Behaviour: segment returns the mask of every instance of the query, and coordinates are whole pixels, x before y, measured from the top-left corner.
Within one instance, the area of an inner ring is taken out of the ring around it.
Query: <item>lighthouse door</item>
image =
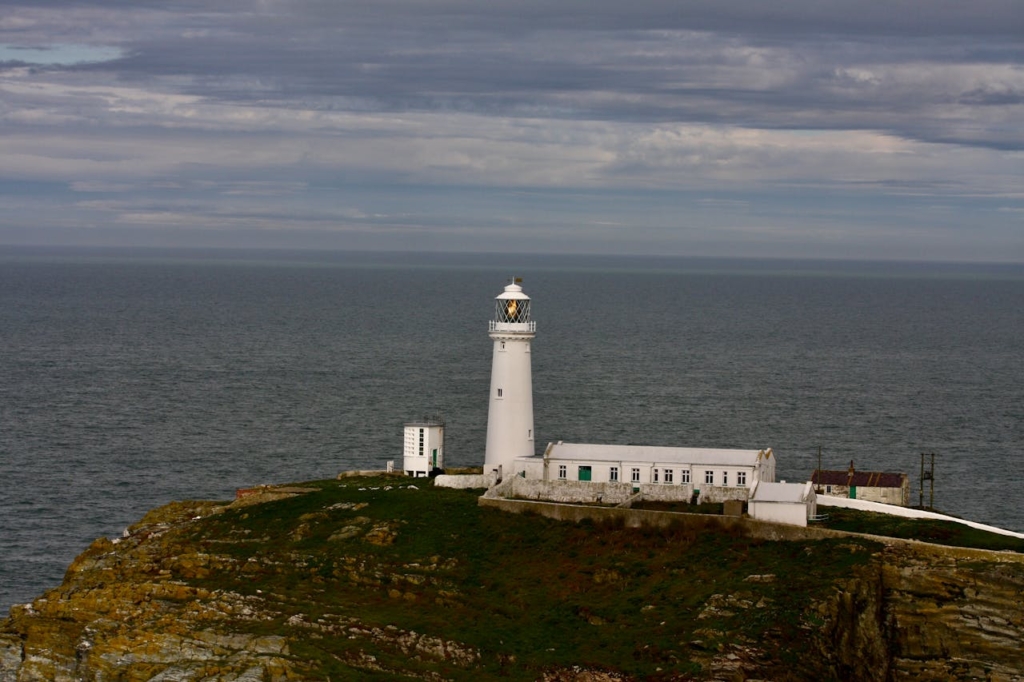
[[[591,481],[592,479],[591,475],[592,471],[591,466],[580,466],[578,470],[578,480],[583,481]]]

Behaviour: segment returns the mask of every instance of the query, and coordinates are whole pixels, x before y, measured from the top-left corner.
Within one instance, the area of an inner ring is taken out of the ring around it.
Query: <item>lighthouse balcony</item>
[[[536,321],[522,322],[499,322],[492,320],[489,323],[489,332],[507,332],[532,333],[536,332]]]

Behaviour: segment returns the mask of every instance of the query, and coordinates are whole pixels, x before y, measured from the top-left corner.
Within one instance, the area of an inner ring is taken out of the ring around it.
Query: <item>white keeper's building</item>
[[[569,443],[559,441],[548,445],[541,457],[522,457],[515,460],[515,473],[525,479],[555,482],[579,481],[629,486],[633,492],[644,491],[644,497],[670,499],[698,499],[703,502],[720,502],[730,499],[746,500],[749,492],[759,481],[773,482],[775,478],[775,458],[771,448],[758,450]]]

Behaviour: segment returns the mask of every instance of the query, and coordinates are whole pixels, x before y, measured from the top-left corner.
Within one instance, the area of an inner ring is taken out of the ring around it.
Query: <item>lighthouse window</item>
[[[690,483],[690,471],[685,469],[680,471],[680,482],[684,484]]]
[[[636,483],[640,481],[640,468],[631,468],[631,482]]]
[[[617,482],[619,479],[619,471],[618,467],[610,467],[609,478],[610,482]]]
[[[664,469],[664,481],[667,485],[673,483],[673,470],[669,469]]]
[[[505,342],[503,341],[501,342],[500,343],[500,350],[505,350]]]
[[[737,486],[746,486],[746,472],[737,472]]]
[[[727,487],[728,483],[728,472],[723,472],[722,479],[722,485]]]
[[[558,478],[561,480],[565,480],[567,477],[567,465],[559,465],[558,472]]]
[[[714,484],[714,476],[713,471],[707,470],[705,473],[705,484]]]
[[[658,484],[659,480],[659,469],[655,468],[654,470],[653,468],[653,482]]]
[[[502,388],[498,388],[497,391],[497,397],[499,398],[503,397],[503,390]]]

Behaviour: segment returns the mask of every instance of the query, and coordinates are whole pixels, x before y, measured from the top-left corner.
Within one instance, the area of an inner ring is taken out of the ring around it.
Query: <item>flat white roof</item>
[[[587,460],[617,462],[643,462],[655,464],[681,464],[749,466],[755,466],[760,458],[771,457],[771,449],[755,450],[673,447],[655,446],[569,443],[557,442],[551,444],[546,456],[553,460]]]
[[[802,504],[806,502],[805,497],[805,492],[810,483],[789,483],[767,482],[758,482],[751,501],[758,502],[797,503]]]

